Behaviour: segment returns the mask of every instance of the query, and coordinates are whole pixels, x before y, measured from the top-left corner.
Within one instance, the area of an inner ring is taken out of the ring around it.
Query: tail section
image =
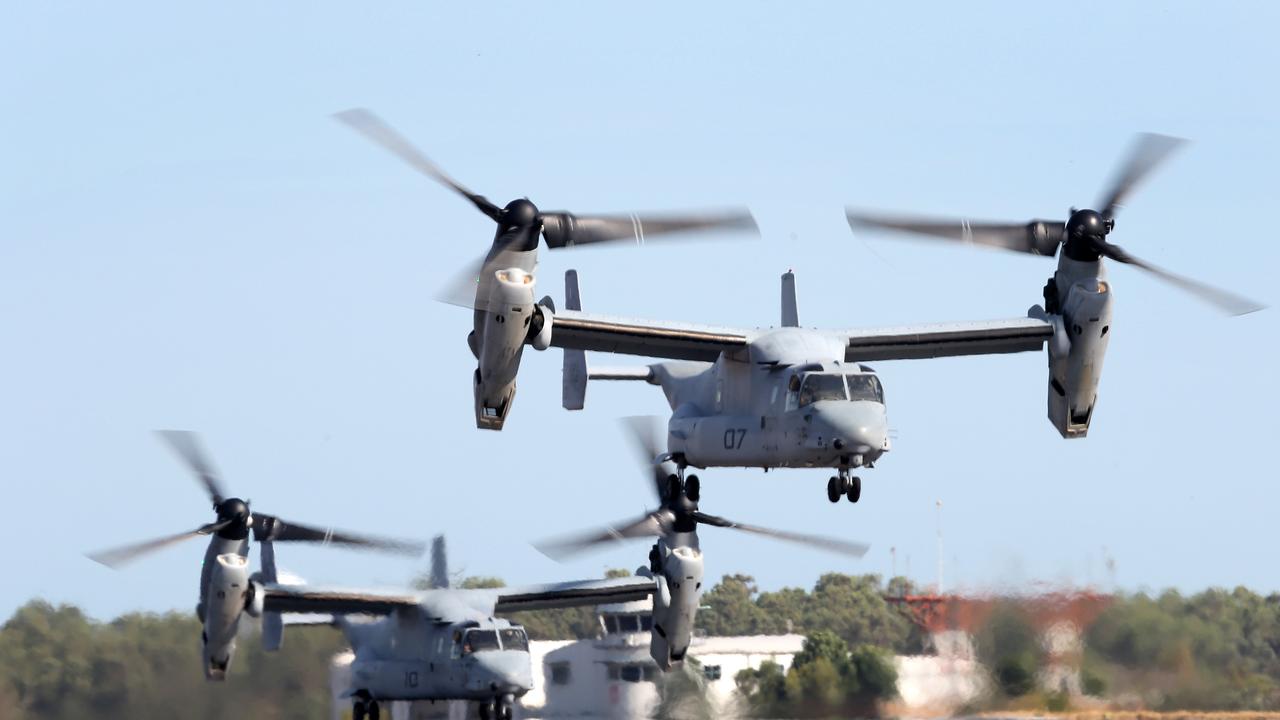
[[[799,327],[797,299],[794,273],[790,269],[781,276],[781,327]]]

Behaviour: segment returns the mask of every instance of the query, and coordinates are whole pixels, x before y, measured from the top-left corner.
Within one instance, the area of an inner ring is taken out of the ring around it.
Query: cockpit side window
[[[847,375],[850,401],[871,401],[883,404],[884,400],[883,389],[878,377],[873,374]]]
[[[471,629],[464,633],[462,646],[463,654],[499,649],[499,644],[496,631],[491,630]]]
[[[503,628],[499,633],[503,650],[508,650],[529,651],[528,639],[524,629],[519,627]]]
[[[808,373],[803,377],[799,395],[799,405],[803,407],[817,401],[832,400],[842,401],[846,400],[845,386],[843,376],[830,373]]]

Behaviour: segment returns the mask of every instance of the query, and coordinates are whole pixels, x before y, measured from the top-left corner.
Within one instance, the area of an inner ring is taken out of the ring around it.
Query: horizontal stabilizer
[[[303,627],[334,626],[336,623],[335,618],[332,614],[318,613],[290,613],[283,615],[283,624],[287,627]]]
[[[653,377],[653,370],[647,366],[620,366],[618,367],[609,367],[591,368],[588,373],[589,380],[638,381],[651,381]]]

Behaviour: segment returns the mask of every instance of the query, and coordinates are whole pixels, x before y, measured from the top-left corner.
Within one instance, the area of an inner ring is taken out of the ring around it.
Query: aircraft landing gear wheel
[[[838,477],[833,476],[828,480],[827,493],[828,498],[831,503],[837,503],[844,491],[843,484]]]
[[[689,475],[685,481],[685,496],[692,502],[697,503],[700,498],[700,480],[697,475]]]
[[[854,476],[848,479],[846,493],[849,502],[853,503],[857,503],[861,495],[861,480],[859,476]]]
[[[361,700],[357,700],[353,703],[352,720],[366,720],[368,715],[368,709],[365,703]]]
[[[495,720],[512,720],[513,714],[514,696],[507,695],[497,699],[495,702]]]
[[[481,720],[494,720],[495,701],[481,701],[479,704],[479,716]]]
[[[370,701],[368,705],[368,720],[380,720],[380,707],[377,701]]]

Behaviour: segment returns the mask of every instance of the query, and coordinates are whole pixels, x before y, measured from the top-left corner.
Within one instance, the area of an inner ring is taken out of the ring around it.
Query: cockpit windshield
[[[884,398],[882,386],[876,375],[872,374],[847,375],[848,387],[851,401],[871,401],[883,404]]]
[[[500,630],[499,633],[501,639],[502,649],[507,650],[529,651],[528,639],[524,629],[519,627],[513,627]]]
[[[807,373],[803,378],[799,393],[799,405],[803,407],[814,402],[832,400],[842,401],[846,399],[844,379],[842,375],[827,373]]]
[[[465,632],[463,638],[463,653],[466,654],[477,652],[500,649],[496,632],[492,630],[471,629]]]

